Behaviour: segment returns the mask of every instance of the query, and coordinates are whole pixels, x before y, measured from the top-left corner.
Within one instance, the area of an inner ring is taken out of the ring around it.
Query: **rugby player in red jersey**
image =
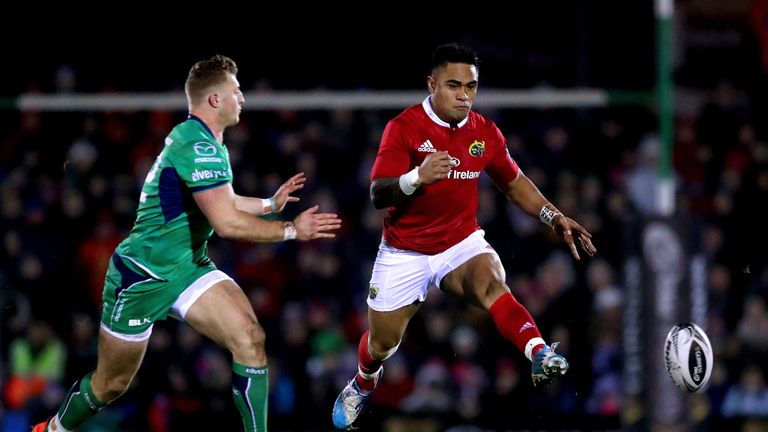
[[[505,138],[493,121],[471,110],[478,88],[478,57],[471,49],[458,44],[445,44],[433,51],[431,75],[426,79],[430,95],[420,104],[410,107],[387,124],[371,174],[371,197],[375,208],[387,208],[382,238],[369,286],[368,311],[369,330],[362,335],[359,344],[358,373],[340,393],[334,405],[332,416],[335,427],[344,429],[352,426],[383,372],[382,363],[397,350],[409,321],[422,304],[430,287],[437,287],[489,312],[499,331],[532,361],[533,384],[545,383],[567,371],[567,360],[545,343],[531,315],[513,296],[505,281],[506,275],[498,255],[485,239],[476,218],[479,176],[484,170],[500,190],[521,209],[550,226],[568,245],[575,259],[580,259],[576,243],[590,256],[596,252],[589,232],[550,203],[522,172],[507,151]]]

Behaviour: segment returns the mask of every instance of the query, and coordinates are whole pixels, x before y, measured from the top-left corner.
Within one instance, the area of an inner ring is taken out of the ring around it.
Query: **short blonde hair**
[[[197,106],[202,102],[210,88],[227,80],[229,74],[236,76],[238,71],[236,64],[231,58],[217,54],[209,59],[199,61],[192,66],[185,83],[185,92],[190,106]]]

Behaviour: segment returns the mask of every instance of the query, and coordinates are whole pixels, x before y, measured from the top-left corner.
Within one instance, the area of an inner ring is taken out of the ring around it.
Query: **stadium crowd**
[[[477,220],[503,261],[514,295],[531,311],[547,340],[561,341],[560,351],[571,361],[571,370],[556,385],[541,389],[531,386],[529,362],[499,336],[487,315],[432,291],[375,392],[365,427],[371,430],[431,432],[470,424],[485,430],[561,428],[612,431],[639,418],[623,401],[622,311],[625,298],[622,268],[637,228],[652,212],[652,193],[660,151],[654,111],[644,107],[484,111],[509,133],[508,148],[526,174],[564,211],[592,231],[599,254],[575,263],[546,227],[505,201],[486,176],[482,182]],[[163,139],[185,112],[105,112],[97,113],[4,112],[0,140],[0,430],[23,431],[57,407],[67,390],[62,387],[94,368],[103,276],[111,253],[133,222],[141,185]],[[302,170],[309,179],[298,203],[285,211],[295,216],[308,203],[319,203],[321,211],[338,212],[344,221],[341,233],[332,241],[254,245],[212,239],[210,253],[216,264],[239,280],[267,333],[270,374],[269,420],[272,430],[329,430],[332,402],[356,365],[358,337],[364,330],[368,278],[381,233],[382,215],[369,202],[369,174],[385,122],[398,111],[337,109],[330,111],[244,111],[241,122],[225,136],[235,172],[235,190],[251,196],[270,196],[284,178]],[[768,219],[768,134],[764,122],[765,76],[743,84],[723,79],[700,91],[706,96],[700,105],[677,114],[674,154],[677,220],[686,222],[691,253],[704,256],[710,307],[705,325],[715,349],[716,366],[707,392],[690,398],[692,422],[700,431],[768,419],[768,272],[765,247],[768,235],[761,222]],[[155,325],[146,359],[130,391],[87,424],[83,430],[126,431],[237,430],[241,427],[231,395],[231,363],[225,352],[183,324],[170,320]]]

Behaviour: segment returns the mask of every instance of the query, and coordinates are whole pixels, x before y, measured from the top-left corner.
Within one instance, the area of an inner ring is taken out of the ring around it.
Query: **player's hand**
[[[306,181],[306,177],[302,171],[289,179],[281,185],[272,197],[275,207],[272,212],[282,212],[288,202],[298,202],[300,198],[289,195],[298,190],[303,188]]]
[[[440,180],[448,178],[449,173],[454,165],[447,151],[438,151],[427,156],[418,169],[420,184],[432,184]]]
[[[553,228],[558,235],[568,244],[572,254],[576,260],[581,260],[575,243],[578,242],[582,250],[590,256],[594,256],[596,249],[591,241],[592,235],[584,228],[574,220],[563,215],[559,214],[553,221]]]
[[[305,241],[308,240],[322,238],[334,238],[335,234],[329,231],[338,230],[341,226],[341,221],[336,214],[328,213],[317,213],[320,206],[316,205],[299,214],[293,221],[297,234],[296,239]]]

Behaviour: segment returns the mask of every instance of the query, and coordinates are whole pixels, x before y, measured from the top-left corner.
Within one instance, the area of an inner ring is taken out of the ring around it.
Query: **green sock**
[[[91,377],[93,372],[90,372],[80,380],[74,383],[59,410],[58,415],[61,425],[67,429],[72,430],[93,416],[106,405],[98,400],[93,393],[91,386]]]
[[[233,392],[235,403],[243,419],[245,430],[247,432],[263,432],[267,431],[267,411],[269,383],[268,380],[268,369],[266,366],[262,367],[251,367],[242,365],[237,363],[233,363]]]

